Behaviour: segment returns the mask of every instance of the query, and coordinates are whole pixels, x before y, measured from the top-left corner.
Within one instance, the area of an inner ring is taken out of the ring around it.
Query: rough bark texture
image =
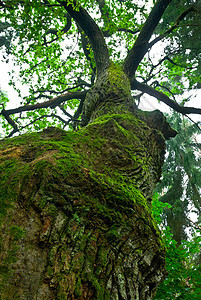
[[[48,128],[42,132],[25,135],[0,143],[0,204],[1,243],[0,262],[0,289],[1,299],[138,299],[152,299],[158,285],[165,275],[165,250],[157,227],[151,213],[150,204],[153,189],[160,176],[165,150],[165,139],[159,128],[159,126],[167,138],[174,134],[159,111],[151,114],[136,112],[133,107],[127,84],[117,87],[117,80],[125,75],[116,73],[117,77],[109,76],[113,73],[108,71],[102,83],[98,82],[88,96],[85,106],[85,117],[94,121],[78,132],[67,132],[54,128]],[[95,98],[95,105],[93,111],[88,108]]]

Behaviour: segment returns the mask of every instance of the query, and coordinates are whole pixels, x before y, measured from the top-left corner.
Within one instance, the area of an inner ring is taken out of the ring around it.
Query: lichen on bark
[[[145,117],[140,118],[140,113],[134,113],[130,107],[124,114],[116,113],[102,114],[86,127],[76,132],[67,132],[54,128],[48,128],[42,132],[25,135],[1,142],[0,161],[1,240],[0,269],[1,278],[0,285],[2,299],[24,299],[37,297],[39,299],[151,299],[165,272],[164,261],[165,249],[161,240],[160,233],[151,214],[150,203],[153,188],[160,177],[165,149],[165,140],[159,129],[149,127],[144,121]],[[17,239],[12,236],[12,228],[16,229]]]

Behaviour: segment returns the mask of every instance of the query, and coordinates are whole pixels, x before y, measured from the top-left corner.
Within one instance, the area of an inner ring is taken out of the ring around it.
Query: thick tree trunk
[[[0,193],[1,209],[0,213],[1,229],[0,278],[1,299],[148,299],[152,299],[158,285],[165,276],[165,250],[156,224],[152,217],[150,206],[153,188],[160,177],[165,150],[165,139],[174,134],[160,112],[146,113],[136,112],[132,103],[128,83],[123,73],[114,68],[105,73],[89,94],[85,103],[83,123],[92,122],[78,132],[67,132],[54,128],[48,128],[42,132],[25,135],[1,142],[0,159]]]

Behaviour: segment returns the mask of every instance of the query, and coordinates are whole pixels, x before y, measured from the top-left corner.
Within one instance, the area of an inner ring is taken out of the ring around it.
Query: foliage
[[[163,179],[158,185],[156,189],[159,194],[155,195],[153,202],[154,210],[154,215],[158,223],[163,229],[163,236],[167,249],[166,260],[168,275],[164,282],[160,286],[155,299],[198,299],[201,293],[201,268],[200,261],[201,241],[200,230],[193,228],[199,228],[200,210],[200,173],[200,163],[199,144],[196,139],[196,134],[200,132],[197,124],[187,121],[175,112],[171,115],[167,116],[169,122],[179,133],[175,138],[167,142],[167,150],[166,159],[163,168]],[[191,212],[197,213],[198,218],[198,225],[189,222]],[[187,236],[187,228],[190,235],[191,236]]]
[[[200,24],[201,8],[200,1],[190,0],[174,0],[172,4],[175,9],[171,9],[169,6],[163,16],[165,22],[158,27],[162,26],[164,30],[168,28],[163,26],[167,23],[171,23],[174,19],[176,26],[174,33],[170,35],[169,39],[169,43],[164,46],[164,51],[167,57],[165,63],[168,73],[168,69],[171,75],[164,83],[167,87],[171,84],[175,86],[171,90],[172,92],[178,94],[182,94],[184,90],[183,90],[182,86],[185,86],[186,91],[196,88],[200,88],[201,74],[201,58],[200,47],[201,45],[199,35],[200,37],[200,32],[201,22]],[[183,20],[179,21],[179,17],[181,18],[182,14],[186,14]],[[193,7],[191,6],[194,5],[194,9],[189,11],[189,7]],[[183,75],[184,71],[185,73],[186,80],[183,80]],[[189,101],[186,98],[185,101]],[[173,63],[174,67],[172,69]]]
[[[164,300],[181,299],[199,299],[201,292],[201,266],[199,263],[199,256],[201,249],[201,239],[200,230],[194,231],[192,238],[189,240],[184,240],[179,246],[173,238],[170,228],[167,226],[163,228],[163,239],[166,246],[167,251],[166,256],[166,267],[168,274],[164,282],[160,285],[156,295],[154,299]],[[159,195],[155,194],[153,201],[153,213],[157,222],[159,226],[162,226],[161,212],[164,210],[170,209],[170,205],[167,203],[160,202]]]
[[[183,99],[177,97],[177,101],[184,103],[188,100],[183,95],[185,89],[199,87],[200,77],[200,40],[198,35],[200,26],[200,5],[198,1],[168,0],[151,1],[145,0],[134,1],[126,0],[122,1],[102,0],[58,1],[49,0],[21,1],[1,1],[0,8],[1,24],[4,40],[3,57],[7,60],[10,56],[14,63],[14,69],[10,73],[10,84],[18,93],[21,101],[15,105],[21,107],[17,110],[7,112],[2,111],[0,115],[0,121],[5,129],[4,135],[10,136],[19,131],[43,129],[47,124],[65,127],[79,118],[86,93],[93,86],[96,75],[97,61],[97,44],[89,32],[95,32],[102,34],[111,60],[120,66],[135,70],[131,77],[140,80],[145,86],[136,81],[131,82],[131,88],[138,99],[145,93],[151,95],[182,113],[193,113],[189,109],[177,105],[175,95],[182,95]],[[61,96],[65,95],[57,105],[48,104],[48,100]],[[83,97],[78,96],[77,91],[86,91]],[[33,105],[28,111],[23,108],[29,105]],[[45,103],[42,110],[38,103]],[[84,18],[81,22],[81,12],[84,12]],[[92,31],[88,31],[89,25],[93,27]],[[160,42],[161,51],[157,50]],[[5,118],[8,113],[11,119]],[[200,113],[200,109],[193,112]]]
[[[163,166],[163,179],[157,187],[156,191],[160,193],[160,201],[169,203],[173,208],[164,211],[163,218],[168,226],[170,227],[175,240],[179,243],[184,239],[186,239],[185,229],[190,226],[188,218],[190,212],[196,213],[200,218],[201,196],[200,198],[201,178],[201,159],[199,151],[199,145],[196,139],[196,135],[199,133],[199,129],[198,125],[186,120],[176,113],[174,112],[173,114],[168,116],[168,121],[179,133],[175,138],[167,142],[167,152],[165,162]]]

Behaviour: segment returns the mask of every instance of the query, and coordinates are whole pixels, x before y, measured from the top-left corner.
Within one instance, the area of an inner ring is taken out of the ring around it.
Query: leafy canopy
[[[14,63],[14,69],[10,74],[10,83],[16,90],[21,98],[21,102],[13,105],[14,109],[8,109],[7,103],[12,99],[7,99],[5,93],[1,92],[1,124],[4,129],[4,135],[10,136],[19,131],[41,129],[50,124],[64,127],[71,123],[79,122],[79,118],[87,91],[92,87],[100,72],[111,60],[121,66],[130,79],[132,92],[138,100],[145,93],[153,96],[183,114],[196,113],[201,113],[201,109],[189,108],[182,106],[188,100],[183,95],[184,91],[200,87],[201,78],[200,71],[200,42],[199,38],[201,6],[199,1],[169,0],[140,0],[136,1],[124,0],[82,0],[78,1],[68,0],[64,1],[42,0],[28,1],[9,0],[0,2],[0,9],[1,21],[0,25],[2,53],[3,59],[7,61],[11,58]]]

